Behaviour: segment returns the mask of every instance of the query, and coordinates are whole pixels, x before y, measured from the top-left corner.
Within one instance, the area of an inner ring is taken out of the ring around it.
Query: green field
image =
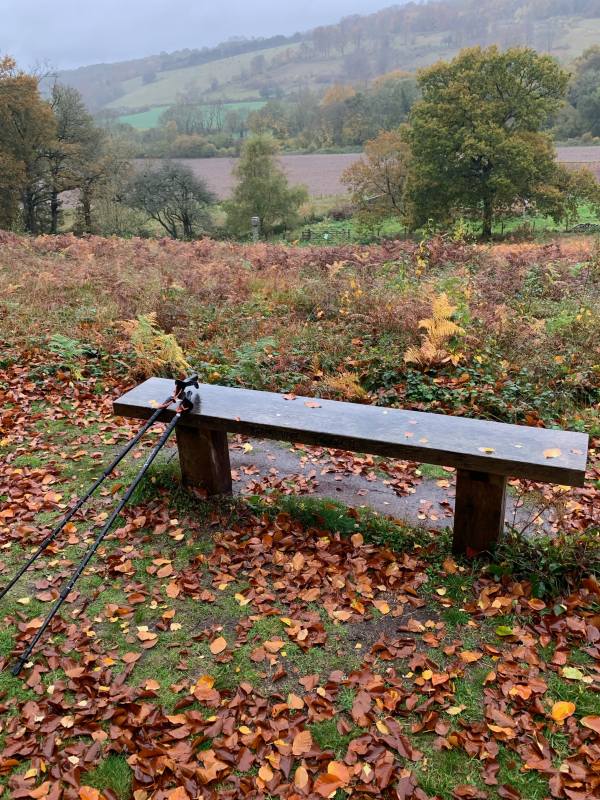
[[[146,130],[158,127],[161,115],[166,111],[169,106],[164,105],[154,107],[142,112],[123,115],[118,118],[120,122],[130,125],[139,130]],[[224,112],[233,111],[243,111],[248,114],[263,107],[266,101],[239,101],[241,102],[224,103]]]
[[[108,108],[122,109],[171,104],[175,101],[177,94],[193,88],[206,94],[207,100],[215,99],[225,91],[229,99],[242,101],[257,95],[256,89],[246,89],[237,83],[237,79],[243,69],[250,72],[250,65],[257,52],[252,52],[191,67],[158,73],[156,81],[145,85],[139,76],[123,83],[125,95],[108,104]],[[267,70],[270,61],[279,51],[295,47],[295,44],[283,47],[259,51],[267,59]],[[218,80],[220,87],[211,93],[211,86],[214,79]]]
[[[162,114],[169,106],[164,105],[148,109],[147,111],[131,114],[123,115],[118,118],[119,122],[130,125],[139,130],[145,130],[157,127]]]

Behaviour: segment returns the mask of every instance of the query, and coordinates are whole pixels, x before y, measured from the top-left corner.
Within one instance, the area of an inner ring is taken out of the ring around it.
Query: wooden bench
[[[176,429],[182,478],[185,485],[204,488],[210,495],[232,493],[232,484],[227,437],[228,431],[256,437],[339,449],[456,468],[457,478],[453,544],[455,553],[475,553],[487,550],[494,544],[504,527],[507,476],[572,486],[584,486],[589,437],[582,433],[544,429],[427,413],[234,388],[202,384],[200,390],[202,403],[199,413],[191,412]],[[151,378],[114,402],[114,414],[124,417],[147,419],[172,389],[172,380]],[[174,410],[173,406],[164,411],[164,422],[172,418]]]

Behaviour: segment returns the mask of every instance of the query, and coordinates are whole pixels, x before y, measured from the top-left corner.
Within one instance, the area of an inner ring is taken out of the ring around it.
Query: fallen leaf
[[[574,714],[576,707],[574,703],[565,701],[561,701],[554,703],[554,704],[551,710],[551,715],[552,719],[558,722],[561,722]]]
[[[292,745],[292,754],[295,756],[301,756],[306,754],[311,751],[313,744],[311,733],[307,730],[303,730],[295,735]]]
[[[559,448],[550,448],[545,450],[543,454],[545,458],[550,459],[559,457],[563,454]]]
[[[219,637],[212,642],[211,642],[210,646],[210,650],[213,655],[216,655],[224,651],[227,647],[227,643],[224,637]]]

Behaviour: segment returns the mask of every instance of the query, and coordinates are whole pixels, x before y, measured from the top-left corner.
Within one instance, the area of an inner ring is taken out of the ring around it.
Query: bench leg
[[[454,523],[453,552],[459,555],[473,555],[491,549],[503,531],[505,518],[506,484],[506,476],[459,469],[457,473],[457,481]]]
[[[178,426],[176,430],[176,435],[182,479],[184,485],[205,490],[209,495],[232,494],[232,481],[227,436],[225,432],[201,428]]]

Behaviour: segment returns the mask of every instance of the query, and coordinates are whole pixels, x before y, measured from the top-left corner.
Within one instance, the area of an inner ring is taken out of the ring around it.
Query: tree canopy
[[[149,217],[157,221],[172,238],[192,239],[209,227],[207,206],[216,200],[204,180],[195,176],[189,167],[173,162],[166,162],[157,169],[138,173],[131,181],[129,193],[129,201],[132,207],[145,211]]]
[[[374,139],[366,143],[364,158],[351,165],[342,175],[342,182],[346,184],[351,192],[353,202],[359,209],[359,214],[365,221],[382,218],[391,215],[406,218],[408,207],[407,189],[411,165],[410,147],[406,139],[406,130],[398,131],[384,131]]]
[[[241,236],[249,235],[251,231],[251,220],[254,215],[260,217],[262,231],[267,235],[278,229],[292,227],[298,222],[298,208],[309,198],[306,189],[301,186],[289,187],[286,175],[274,159],[279,149],[273,137],[263,135],[250,138],[244,146],[240,160],[235,169],[235,174],[238,180],[231,200],[225,203],[227,214],[227,227],[234,235]]]
[[[490,236],[495,215],[499,209],[513,205],[518,201],[543,205],[554,174],[554,150],[549,136],[541,131],[550,114],[558,108],[566,90],[568,76],[551,57],[539,55],[531,49],[513,48],[502,52],[497,47],[483,48],[464,49],[452,62],[441,62],[419,73],[418,80],[423,98],[413,106],[411,140],[414,162],[414,196],[417,224],[432,219],[441,223],[458,213],[481,219],[483,236]]]

